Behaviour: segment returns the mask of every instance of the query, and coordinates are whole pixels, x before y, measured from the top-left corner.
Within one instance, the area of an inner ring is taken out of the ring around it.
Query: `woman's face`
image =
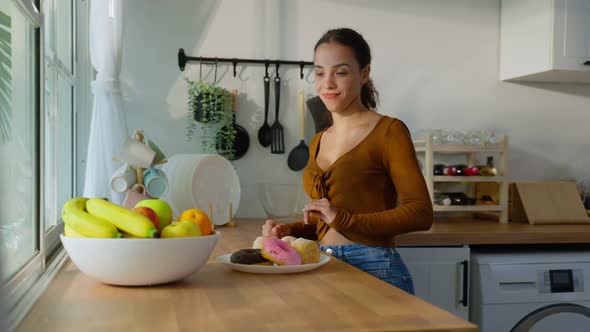
[[[354,102],[362,103],[360,101],[361,86],[368,81],[370,67],[360,68],[353,51],[350,47],[334,42],[329,42],[318,45],[314,55],[315,87],[316,91],[330,112],[339,112],[345,110]]]

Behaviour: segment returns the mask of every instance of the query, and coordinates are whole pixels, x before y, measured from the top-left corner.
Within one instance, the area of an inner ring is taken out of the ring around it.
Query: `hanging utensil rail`
[[[307,61],[290,61],[284,60],[252,59],[230,58],[200,57],[186,56],[184,49],[180,48],[178,52],[178,65],[181,71],[184,71],[185,66],[187,62],[191,61],[208,62],[224,62],[233,64],[233,76],[235,77],[237,74],[236,67],[238,63],[263,64],[268,65],[272,64],[276,66],[278,70],[279,65],[299,65],[300,69],[300,78],[303,79],[304,78],[303,69],[306,66],[313,66],[313,62]]]

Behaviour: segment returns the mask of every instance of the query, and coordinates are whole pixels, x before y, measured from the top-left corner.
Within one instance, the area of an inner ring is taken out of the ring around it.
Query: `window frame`
[[[55,195],[55,188],[46,188],[44,174],[46,152],[45,145],[46,123],[45,76],[45,62],[49,60],[56,66],[56,75],[60,75],[71,87],[72,137],[71,192],[76,195],[78,183],[78,168],[77,164],[78,148],[78,108],[88,106],[91,100],[90,93],[89,79],[92,79],[92,66],[87,52],[83,53],[82,61],[78,62],[78,40],[84,41],[78,35],[78,28],[80,24],[88,26],[89,0],[69,0],[71,4],[71,72],[61,61],[54,50],[46,53],[46,24],[42,13],[46,3],[50,3],[54,13],[56,0],[11,0],[14,6],[26,17],[33,27],[35,36],[35,62],[36,78],[35,91],[36,95],[35,108],[35,145],[34,150],[36,155],[35,168],[37,191],[35,195],[36,203],[36,225],[37,231],[36,252],[20,271],[5,283],[0,285],[2,304],[7,316],[2,327],[7,327],[9,331],[17,327],[54,277],[67,260],[67,255],[61,244],[59,235],[63,233],[63,222],[57,212],[50,216],[46,216],[45,200],[47,195]],[[56,224],[46,228],[46,218],[57,218]],[[56,83],[54,98],[58,98],[60,91]],[[56,103],[49,106],[56,109],[60,106]],[[82,30],[88,29],[82,26]],[[46,191],[51,189],[53,193]]]
[[[41,58],[48,62],[50,67],[54,67],[56,71],[54,86],[54,93],[51,107],[58,111],[59,103],[59,91],[58,76],[67,81],[72,87],[71,97],[72,113],[72,144],[71,148],[72,154],[72,183],[71,192],[75,194],[77,186],[77,169],[75,161],[77,160],[77,139],[77,92],[78,88],[77,73],[77,26],[78,22],[77,17],[77,1],[73,0],[69,0],[71,5],[71,12],[70,23],[72,31],[71,35],[72,55],[71,73],[67,66],[63,63],[57,54],[57,45],[48,46],[43,44],[43,51],[47,53]],[[40,221],[41,233],[44,233],[42,248],[43,248],[47,260],[61,244],[59,236],[64,230],[64,224],[58,212],[55,216],[48,216],[44,215]],[[43,29],[53,29],[49,32],[54,35],[52,40],[55,41],[55,36],[57,32],[55,28],[56,17],[55,12],[57,9],[56,0],[42,0],[44,6],[46,2],[51,2],[52,6],[51,11],[53,16],[51,19],[52,26],[48,27],[44,25]],[[45,222],[49,219],[46,218],[57,218],[56,224],[46,228]],[[40,91],[44,91],[45,74],[42,81],[43,89]],[[45,153],[40,159],[45,162]],[[46,211],[45,206],[41,212]],[[45,38],[45,30],[42,34]],[[44,187],[43,193],[47,193]],[[45,103],[43,99],[43,106],[44,108]],[[43,92],[42,97],[46,97]],[[55,190],[53,194],[58,194]],[[60,209],[57,205],[55,209]],[[43,128],[47,128],[44,124]],[[45,202],[44,198],[41,202]],[[45,66],[42,66],[44,71]]]
[[[35,152],[35,179],[37,191],[35,194],[36,208],[35,219],[36,217],[37,238],[35,242],[36,252],[29,260],[2,288],[2,293],[5,307],[7,311],[9,330],[14,327],[15,318],[17,318],[19,310],[19,306],[24,302],[27,292],[41,276],[44,269],[44,258],[42,252],[43,237],[40,231],[40,223],[42,211],[41,206],[41,202],[43,195],[43,188],[40,178],[40,171],[43,166],[41,156],[42,133],[43,127],[42,123],[41,108],[42,97],[40,94],[42,72],[40,68],[43,42],[41,32],[43,28],[42,20],[38,11],[39,1],[23,0],[12,0],[13,5],[29,22],[34,30],[35,39],[34,43],[35,47],[34,63],[35,71],[35,92],[36,96],[34,109],[35,115],[35,145],[33,149]]]

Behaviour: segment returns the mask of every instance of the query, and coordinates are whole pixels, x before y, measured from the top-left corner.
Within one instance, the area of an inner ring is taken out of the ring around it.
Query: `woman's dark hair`
[[[340,28],[338,29],[333,29],[328,31],[319,39],[314,48],[314,53],[320,45],[325,43],[334,42],[350,47],[353,51],[360,68],[362,69],[371,63],[371,54],[369,45],[363,37],[357,32],[349,28]],[[370,79],[361,87],[361,101],[364,106],[370,110],[374,110],[376,108],[378,101],[378,93],[374,86],[372,79]]]

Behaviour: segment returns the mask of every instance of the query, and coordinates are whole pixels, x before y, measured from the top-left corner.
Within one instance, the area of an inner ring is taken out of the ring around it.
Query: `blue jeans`
[[[332,248],[332,256],[358,268],[410,294],[414,295],[414,290],[412,278],[407,268],[399,254],[394,248],[382,247],[378,247],[356,244],[348,244],[344,245],[320,245],[322,252]]]

